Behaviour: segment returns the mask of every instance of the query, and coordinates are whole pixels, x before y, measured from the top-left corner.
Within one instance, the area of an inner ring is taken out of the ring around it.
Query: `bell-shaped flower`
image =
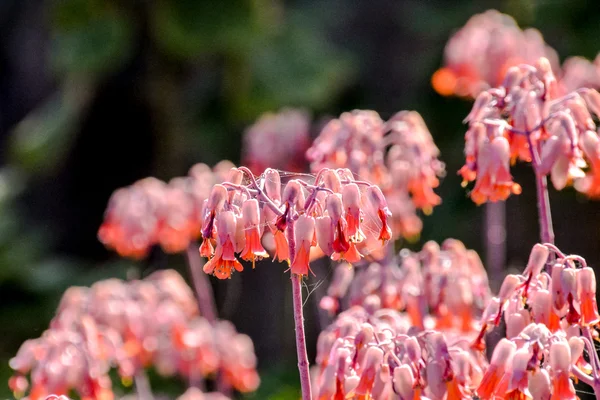
[[[365,236],[360,227],[361,219],[361,194],[358,185],[354,183],[351,183],[344,186],[342,190],[342,201],[345,211],[345,216],[347,223],[347,231],[349,238],[355,242],[361,242]]]
[[[393,385],[395,393],[399,396],[400,400],[414,400],[420,398],[418,391],[419,390],[411,369],[408,365],[400,365],[394,369],[393,374]]]
[[[331,227],[333,231],[333,237],[334,239],[332,245],[334,252],[331,258],[336,261],[343,259],[351,263],[359,262],[362,256],[358,251],[355,243],[351,240],[349,240],[348,229],[348,224],[344,216],[344,208],[340,194],[330,194],[326,199],[326,209],[331,221]]]
[[[335,230],[333,225],[331,221],[331,217],[327,215],[321,217],[317,217],[315,222],[316,228],[317,243],[319,247],[325,255],[330,256],[334,253],[334,246],[333,248]]]
[[[240,256],[243,260],[252,261],[254,269],[256,259],[261,259],[268,256],[268,254],[263,247],[261,243],[260,215],[259,202],[255,199],[249,199],[244,202],[242,208],[242,225],[244,230],[245,240],[245,246]]]
[[[570,346],[566,340],[561,340],[551,344],[549,353],[550,373],[552,380],[552,400],[575,400],[576,398],[575,390],[572,381],[570,380],[571,362],[571,357]]]
[[[595,325],[600,322],[600,318],[596,298],[596,281],[595,274],[592,268],[588,267],[577,270],[578,291],[578,295],[580,303],[581,317],[581,324],[584,326]]]
[[[306,276],[310,270],[309,264],[310,258],[310,250],[313,245],[313,242],[315,234],[315,223],[314,218],[305,215],[301,215],[295,223],[294,228],[294,233],[296,245],[296,253],[291,265],[291,272],[301,276]]]
[[[513,357],[518,347],[510,340],[503,338],[497,345],[493,352],[489,367],[485,373],[480,384],[477,389],[477,393],[482,400],[492,399],[499,383],[507,371],[510,372],[509,367],[511,366]]]
[[[527,293],[532,279],[540,274],[544,268],[548,259],[549,255],[549,249],[545,246],[541,244],[536,244],[532,249],[525,269],[523,274],[526,278],[524,285],[523,297],[527,298]]]
[[[506,394],[508,399],[523,399],[523,400],[531,398],[531,395],[529,391],[528,373],[529,363],[532,357],[531,351],[527,347],[523,347],[515,352],[510,370],[510,380],[507,393]]]
[[[365,355],[362,370],[361,368],[360,380],[358,385],[354,391],[353,395],[357,396],[357,398],[362,398],[367,399],[371,397],[370,395],[372,391],[376,376],[379,372],[383,361],[384,351],[375,346],[367,348]]]
[[[366,196],[368,201],[376,212],[379,218],[382,225],[378,238],[380,240],[384,243],[392,238],[392,234],[391,229],[387,222],[388,217],[391,217],[391,213],[388,207],[384,196],[380,188],[376,186],[371,186],[367,189]]]
[[[541,323],[548,327],[551,332],[555,332],[560,329],[560,319],[553,309],[552,304],[552,298],[550,292],[546,290],[541,289],[532,293],[529,303],[533,320],[536,323]]]
[[[578,324],[580,320],[581,316],[578,311],[579,305],[579,298],[577,288],[577,271],[573,268],[564,268],[561,273],[560,278],[562,287],[566,295],[568,309],[566,317],[566,321],[570,324]]]
[[[477,162],[477,180],[471,195],[472,200],[477,204],[482,204],[489,200],[493,202],[501,200],[506,200],[510,194],[520,194],[521,188],[519,185],[513,182],[509,169],[510,161],[510,150],[508,140],[502,136],[498,136],[483,144],[479,152]]]
[[[205,264],[203,269],[206,274],[214,274],[217,278],[222,279],[230,278],[234,269],[241,272],[244,268],[235,256],[236,249],[239,245],[239,237],[236,217],[232,211],[223,211],[219,213],[216,221],[217,233],[217,244],[214,257]]]
[[[545,369],[539,369],[532,372],[529,381],[528,388],[531,394],[533,400],[550,400],[551,396],[551,389],[552,387],[550,377],[548,371]]]

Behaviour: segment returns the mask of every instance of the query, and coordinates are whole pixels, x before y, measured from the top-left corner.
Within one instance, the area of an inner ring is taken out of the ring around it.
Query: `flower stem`
[[[555,238],[553,230],[547,185],[547,177],[536,173],[536,182],[540,228],[541,241],[554,244]]]
[[[547,182],[547,177],[539,172],[540,158],[538,149],[531,139],[531,135],[529,133],[527,137],[532,159],[532,165],[534,170],[536,181],[536,187],[541,239],[542,242],[554,244],[554,235],[552,223]]]
[[[202,271],[203,263],[198,252],[198,243],[192,242],[188,247],[186,253],[187,263],[191,274],[199,310],[202,316],[212,323],[216,320],[216,308],[214,302],[214,297],[212,288],[206,274]]]
[[[135,374],[134,380],[138,399],[143,400],[153,400],[154,398],[151,388],[149,380],[144,370],[140,370],[139,372]]]
[[[291,280],[293,292],[293,304],[297,354],[302,394],[302,400],[312,400],[312,395],[309,371],[309,366],[304,326],[303,305],[301,281],[302,277],[291,272]],[[289,255],[291,260],[294,260],[296,247],[294,233],[294,221],[290,218],[286,231],[289,248]]]

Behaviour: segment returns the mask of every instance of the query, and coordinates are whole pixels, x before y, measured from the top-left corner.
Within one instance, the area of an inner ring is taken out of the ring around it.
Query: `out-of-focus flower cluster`
[[[544,176],[550,174],[553,185],[559,190],[570,184],[590,197],[600,197],[600,141],[594,119],[600,117],[600,94],[594,89],[582,89],[560,96],[556,80],[547,59],[542,58],[533,66],[523,64],[509,68],[503,82],[499,87],[480,92],[468,117],[469,128],[465,136],[465,147],[466,163],[460,171],[465,183],[477,180],[470,196],[477,205],[489,201],[505,200],[511,193],[519,194],[522,188],[513,181],[510,171],[510,164],[516,160],[531,162],[537,174]]]
[[[229,278],[234,270],[242,271],[243,267],[237,258],[236,252],[241,259],[254,262],[269,255],[262,244],[261,238],[267,233],[274,250],[274,259],[290,262],[291,273],[308,276],[310,260],[323,254],[335,260],[343,259],[351,263],[359,261],[363,256],[381,248],[383,243],[391,238],[391,231],[387,221],[390,215],[385,199],[379,188],[362,181],[355,181],[352,173],[346,169],[323,169],[314,176],[299,175],[283,184],[278,170],[268,169],[257,179],[246,167],[232,168],[227,182],[214,186],[203,209],[202,243],[199,254],[210,259],[204,266],[204,271],[221,279]]]
[[[305,111],[285,108],[277,113],[265,113],[251,126],[244,133],[244,139],[242,151],[242,164],[248,167],[253,173],[258,174],[263,172],[269,167],[275,169],[294,172],[304,172],[307,167],[305,152],[310,143],[310,116]]]
[[[401,265],[394,273],[382,274],[389,265],[373,267],[357,275],[354,290],[362,292],[346,311],[340,313],[332,325],[321,333],[317,347],[317,364],[313,371],[315,397],[321,400],[343,398],[412,399],[471,399],[474,395],[483,400],[502,399],[575,399],[574,377],[591,386],[598,381],[598,360],[593,342],[598,335],[594,328],[600,324],[596,296],[596,280],[594,272],[580,256],[566,255],[552,245],[535,245],[523,274],[511,274],[506,277],[497,296],[490,300],[485,276],[478,258],[458,242],[452,240],[444,243],[441,249],[430,241],[419,254],[405,254]],[[347,293],[352,296],[352,277],[342,272],[342,264],[328,293],[330,299],[324,302],[332,305],[331,298]],[[506,324],[506,337],[496,345],[489,363],[485,356],[485,335],[500,323],[503,317]],[[465,271],[454,276],[443,269],[461,269]],[[405,296],[397,301],[399,288]],[[550,273],[544,272],[551,265]]]
[[[474,389],[478,385],[488,364],[480,352],[470,347],[469,341],[460,336],[428,330],[420,331],[413,326],[409,315],[388,309],[378,309],[370,306],[354,306],[340,314],[334,323],[319,335],[317,347],[317,364],[313,369],[313,383],[314,397],[323,400],[345,398],[390,400],[436,399],[470,399]]]
[[[72,390],[77,391],[82,398],[106,400],[114,399],[108,374],[111,367],[116,367],[123,380],[127,382],[144,368],[152,366],[162,375],[180,375],[192,381],[198,381],[216,374],[235,389],[243,392],[254,391],[259,383],[252,341],[246,335],[238,334],[229,322],[219,321],[212,325],[199,315],[192,291],[174,270],[156,272],[144,280],[126,282],[114,279],[98,282],[89,288],[73,287],[65,293],[49,329],[39,338],[26,341],[9,364],[16,374],[11,380],[10,385],[16,396],[22,396],[28,389],[27,373],[32,378],[28,399],[34,400],[43,398],[50,393],[65,394]]]
[[[431,84],[438,93],[445,96],[454,95],[475,98],[480,92],[500,85],[509,68],[522,64],[533,64],[541,57],[548,58],[552,70],[558,79],[557,87],[561,95],[583,87],[600,89],[600,55],[592,62],[581,57],[570,57],[560,66],[557,53],[545,43],[541,33],[535,29],[521,30],[513,18],[494,10],[489,10],[483,13],[475,15],[451,37],[446,46],[444,54],[444,66],[434,73]]]
[[[200,234],[201,222],[200,213],[203,202],[207,197],[213,185],[224,180],[226,174],[234,164],[228,161],[222,161],[212,169],[204,164],[197,164],[191,168],[187,177],[174,178],[168,184],[155,178],[145,178],[128,187],[117,189],[110,198],[103,223],[99,229],[98,236],[102,243],[125,257],[144,258],[152,247],[158,243],[166,252],[173,253],[180,252],[186,249],[190,242],[198,238]]]
[[[598,360],[593,342],[596,331],[591,329],[600,323],[596,299],[596,280],[594,271],[586,265],[585,260],[578,256],[565,255],[554,246],[537,244],[533,248],[527,265],[522,274],[511,274],[506,276],[498,294],[490,303],[482,319],[482,333],[472,345],[475,349],[483,345],[481,339],[485,331],[498,324],[503,316],[506,326],[506,338],[501,341],[494,351],[489,368],[486,372],[477,391],[480,399],[515,398],[552,399],[576,399],[571,375],[589,385],[600,377],[590,363],[597,364]],[[583,353],[586,347],[591,358],[585,359]]]
[[[540,32],[535,29],[521,30],[514,19],[510,16],[494,10],[489,10],[483,13],[475,15],[449,39],[444,51],[444,67],[438,70],[432,78],[432,85],[437,92],[442,95],[457,95],[463,97],[476,97],[481,91],[500,85],[508,69],[513,66],[521,64],[534,64],[541,56],[550,59],[555,72],[559,70],[558,56],[554,50],[546,45]]]
[[[438,160],[439,152],[425,123],[420,115],[414,111],[401,111],[385,121],[374,111],[355,110],[341,114],[339,118],[330,121],[323,129],[307,152],[307,157],[311,163],[311,170],[315,172],[323,168],[347,168],[353,172],[358,179],[370,182],[380,187],[387,200],[393,216],[391,223],[395,238],[401,236],[409,238],[417,236],[422,228],[422,223],[415,210],[421,209],[430,214],[433,207],[441,203],[441,199],[433,191],[439,184],[439,177],[444,176],[444,164]]]
[[[336,267],[333,279],[325,297],[321,301],[321,307],[333,314],[339,311],[343,305],[383,308],[405,312],[409,317],[411,325],[415,327],[469,333],[477,329],[476,322],[491,297],[487,275],[479,257],[475,251],[466,249],[462,242],[449,238],[441,246],[431,241],[426,243],[421,251],[417,253],[403,250],[397,260],[385,263],[373,263],[355,272],[343,264]]]

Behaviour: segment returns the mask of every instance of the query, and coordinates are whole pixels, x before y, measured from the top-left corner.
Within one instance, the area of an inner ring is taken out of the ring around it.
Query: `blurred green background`
[[[264,112],[295,105],[311,110],[315,120],[356,108],[375,109],[385,118],[404,108],[421,112],[441,150],[448,172],[439,191],[444,202],[426,221],[421,241],[454,237],[483,252],[482,229],[483,209],[472,204],[455,173],[463,163],[463,120],[471,106],[468,101],[438,96],[430,87],[430,75],[441,65],[445,41],[474,14],[493,7],[514,16],[522,27],[535,26],[563,59],[576,54],[591,59],[600,51],[600,7],[597,0],[466,1],[424,0],[399,1],[163,0],[1,0],[0,11],[0,398],[10,397],[8,360],[26,338],[39,336],[48,325],[62,292],[70,285],[86,285],[107,277],[124,277],[133,266],[144,275],[158,268],[177,268],[185,274],[182,257],[165,255],[157,250],[148,260],[135,264],[105,250],[95,237],[109,196],[117,188],[149,175],[165,179],[184,174],[195,162],[215,163],[224,158],[239,162],[242,130]],[[238,275],[225,284],[214,282],[220,314],[254,339],[263,379],[262,388],[252,398],[288,399],[297,394],[293,329],[287,280],[279,267],[268,262],[252,273]],[[557,243],[565,251],[583,255],[591,265],[600,265],[600,206],[568,190],[551,194]],[[533,174],[524,166],[517,166],[514,175],[525,191],[507,202],[507,260],[510,265],[522,266],[538,236]],[[319,327],[315,304],[308,303],[307,318],[311,358]],[[329,275],[328,265],[318,265],[310,286]],[[161,379],[152,380],[157,390],[177,392],[178,388]]]

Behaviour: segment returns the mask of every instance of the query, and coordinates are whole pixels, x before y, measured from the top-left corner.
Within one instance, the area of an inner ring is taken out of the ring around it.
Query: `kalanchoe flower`
[[[351,274],[345,272],[349,269],[343,264],[337,267],[334,279],[328,291],[329,297],[322,299],[321,306],[331,312],[337,312],[342,299],[353,305],[363,305],[368,296],[377,296],[382,307],[406,312],[414,325],[424,327],[424,323],[429,323],[431,328],[444,329],[455,329],[468,333],[474,333],[478,327],[475,322],[481,314],[490,297],[487,275],[476,253],[468,250],[459,242],[449,240],[443,243],[442,249],[434,242],[427,242],[420,253],[402,252],[400,257],[386,264],[374,263]],[[492,319],[498,314],[497,310]]]
[[[251,126],[245,131],[242,152],[242,162],[256,174],[264,172],[268,167],[286,171],[301,172],[306,170],[306,162],[304,153],[309,146],[310,124],[310,116],[302,110],[290,109],[283,109],[277,113],[265,113]]]
[[[256,199],[250,199],[243,202],[242,213],[242,224],[244,228],[245,240],[245,246],[240,258],[254,262],[253,263],[253,268],[256,259],[260,259],[268,256],[268,254],[263,247],[261,243],[261,230],[259,225],[260,221],[260,213],[259,204]]]
[[[444,164],[438,160],[439,152],[421,116],[413,111],[401,111],[384,122],[376,112],[365,110],[355,110],[341,115],[327,124],[307,152],[307,157],[311,163],[311,169],[314,173],[324,168],[338,169],[346,168],[362,180],[372,183],[378,187],[387,200],[387,205],[393,216],[386,215],[387,222],[396,236],[415,237],[420,233],[422,224],[416,213],[416,209],[421,209],[427,214],[442,201],[433,191],[439,184],[439,179],[444,173]],[[323,173],[324,186],[337,193],[341,184],[339,178],[330,173]],[[350,236],[354,236],[356,222],[352,218],[350,222]],[[356,188],[347,188],[345,204],[350,200],[351,192]],[[357,213],[351,211],[349,215],[355,219]],[[378,211],[375,207],[374,216],[378,219]],[[391,236],[391,231],[384,234]],[[365,226],[363,232],[369,229]]]
[[[545,44],[540,32],[534,29],[521,30],[513,18],[494,10],[489,10],[471,17],[467,23],[452,36],[446,45],[444,52],[444,66],[435,73],[432,78],[433,88],[440,94],[445,96],[454,95],[474,98],[483,90],[500,85],[504,78],[506,72],[510,67],[523,63],[534,63],[539,57],[547,57],[552,61],[553,69],[558,71],[558,57],[555,51]]]
[[[549,175],[557,191],[572,183],[576,189],[594,198],[599,191],[596,177],[600,159],[599,142],[593,117],[600,112],[600,94],[594,89],[581,89],[568,93],[562,93],[557,87],[557,82],[547,59],[541,58],[533,65],[522,64],[508,69],[503,84],[495,88],[485,90],[478,95],[472,110],[465,120],[470,125],[465,137],[465,148],[466,162],[459,172],[464,180],[464,185],[471,181],[477,180],[470,197],[478,204],[490,201],[504,200],[511,194],[520,194],[521,187],[514,183],[509,171],[510,163],[519,160],[531,163],[538,177]]]
[[[242,231],[238,226],[238,222],[235,214],[231,211],[224,211],[219,214],[217,221],[217,245],[214,256],[204,265],[203,269],[206,274],[213,274],[220,279],[226,279],[231,277],[233,270],[241,272],[244,268],[237,259],[235,252],[244,247],[244,243],[240,243],[238,232]]]
[[[390,235],[386,219],[391,216],[384,197],[373,185],[363,181],[355,181],[352,173],[344,169],[335,170],[325,169],[308,179],[298,177],[282,184],[280,173],[268,168],[263,175],[257,178],[245,167],[233,168],[231,175],[236,181],[228,181],[215,185],[204,207],[202,232],[203,238],[200,254],[211,259],[204,265],[204,271],[221,279],[229,278],[234,270],[240,271],[244,268],[237,259],[236,252],[243,259],[252,261],[267,256],[262,240],[265,235],[264,246],[274,252],[274,259],[289,261],[293,275],[307,276],[310,270],[309,263],[312,259],[325,255],[335,260],[343,259],[351,263],[358,262],[363,256],[379,249]],[[368,218],[373,209],[377,210],[379,217]]]
[[[99,227],[98,236],[103,244],[125,257],[142,258],[146,256],[151,247],[158,244],[169,254],[184,251],[191,242],[199,237],[201,229],[211,229],[210,215],[203,220],[202,211],[204,202],[208,197],[213,185],[225,179],[223,170],[229,170],[233,165],[229,162],[225,161],[215,166],[213,170],[203,164],[197,164],[190,169],[189,176],[182,178],[175,178],[167,184],[154,178],[146,178],[135,183],[129,187],[117,190],[110,198],[103,224]],[[206,242],[204,252],[210,252],[209,243]]]
[[[114,365],[124,382],[130,382],[137,373],[151,366],[160,374],[166,376],[177,375],[198,381],[219,374],[226,384],[241,392],[255,391],[259,383],[253,346],[248,336],[238,334],[230,323],[220,321],[212,325],[198,314],[197,304],[192,291],[174,270],[155,272],[144,280],[126,282],[115,279],[97,282],[90,288],[70,288],[64,295],[49,329],[39,338],[26,341],[9,364],[16,374],[11,380],[11,388],[19,398],[29,389],[28,399],[42,399],[50,393],[59,394],[74,390],[84,398],[110,400],[114,398],[108,373]],[[31,384],[26,380],[29,373]]]

